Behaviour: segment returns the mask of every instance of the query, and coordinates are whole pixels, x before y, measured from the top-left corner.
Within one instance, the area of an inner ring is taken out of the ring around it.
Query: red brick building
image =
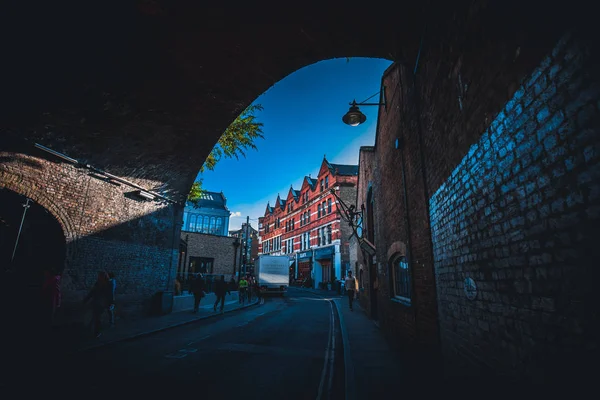
[[[347,205],[355,203],[358,166],[334,164],[330,163],[324,158],[317,178],[305,177],[301,188],[297,190],[291,187],[285,199],[278,196],[273,206],[267,204],[264,216],[259,219],[259,254],[286,255],[290,256],[290,279],[302,281],[310,276],[317,288],[323,283],[333,282],[341,277],[350,267],[350,255],[348,239],[352,233],[350,227],[341,221],[336,198],[331,192],[332,188]]]

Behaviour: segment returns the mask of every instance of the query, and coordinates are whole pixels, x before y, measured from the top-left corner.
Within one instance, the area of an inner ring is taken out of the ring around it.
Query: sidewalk
[[[346,295],[340,295],[335,291],[327,291],[311,289],[300,289],[321,296],[331,298],[336,306],[339,316],[342,335],[344,354],[346,400],[377,398],[390,398],[392,393],[394,398],[404,391],[399,388],[407,384],[409,385],[406,368],[395,352],[391,350],[379,328],[370,320],[362,309],[358,301],[354,301],[354,311],[349,310],[348,301]]]
[[[91,336],[80,341],[74,347],[73,351],[83,351],[103,346],[112,343],[132,339],[151,334],[216,316],[221,315],[219,311],[213,312],[213,303],[201,303],[200,310],[196,314],[189,310],[176,312],[167,315],[147,317],[133,321],[125,321],[119,322],[112,328],[106,326],[99,338]],[[243,305],[239,304],[237,297],[237,293],[233,293],[226,296],[225,302],[224,313],[232,312],[254,306],[260,303],[259,299],[253,299],[252,303]]]

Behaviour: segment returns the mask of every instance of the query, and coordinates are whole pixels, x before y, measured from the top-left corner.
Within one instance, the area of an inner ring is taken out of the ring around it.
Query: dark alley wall
[[[595,266],[599,255],[591,240],[599,236],[597,226],[600,205],[598,111],[600,95],[598,49],[583,31],[576,30],[566,35],[561,26],[543,36],[521,33],[500,38],[476,23],[464,32],[447,25],[447,34],[428,44],[426,34],[416,77],[412,78],[415,66],[396,63],[384,74],[387,108],[381,107],[375,149],[374,191],[375,195],[379,319],[390,340],[402,349],[431,349],[433,357],[441,349],[453,373],[492,371],[510,376],[522,372],[536,378],[551,373],[557,376],[581,364],[582,357],[597,348],[598,316],[591,290],[599,275]],[[413,290],[410,303],[394,297],[390,262],[396,254],[408,255]],[[475,300],[467,299],[464,284],[467,277],[474,279],[477,289]],[[369,178],[369,172],[362,168],[360,179]]]
[[[596,48],[586,47],[584,38],[566,34],[558,44],[522,82],[510,100],[496,116],[481,137],[430,199],[432,232],[442,342],[446,355],[467,358],[470,365],[543,376],[545,369],[564,371],[563,362],[577,359],[598,345],[598,312],[592,296],[593,286],[599,276],[596,267],[599,254],[591,240],[599,235],[597,227],[600,207],[600,144],[598,132],[598,104],[600,89]],[[477,298],[468,301],[464,292],[464,281],[469,276],[477,284]]]
[[[175,248],[179,240],[180,211],[175,206],[137,200],[129,194],[136,189],[123,185],[118,186],[93,176],[83,169],[38,155],[26,155],[27,150],[20,148],[18,153],[0,151],[0,186],[30,198],[54,215],[62,227],[66,242],[66,258],[62,286],[65,306],[80,301],[94,283],[99,269],[115,272],[119,286],[117,290],[119,312],[121,317],[148,308],[151,296],[158,291],[167,289],[169,275],[174,278],[177,256]],[[137,180],[138,184],[150,187],[151,182]],[[3,209],[1,213],[22,212],[22,210],[7,210]],[[4,148],[11,147],[3,141]]]

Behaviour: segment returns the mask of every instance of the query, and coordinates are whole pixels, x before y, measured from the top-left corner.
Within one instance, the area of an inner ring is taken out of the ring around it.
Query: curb
[[[340,325],[340,329],[342,337],[343,352],[344,358],[344,376],[345,400],[355,400],[354,369],[354,368],[350,352],[350,347],[348,333],[340,306],[337,301],[339,298],[328,299],[333,302],[336,308],[338,314]],[[300,290],[314,295],[320,297],[325,298],[325,295],[318,294],[306,289],[298,288]]]
[[[211,314],[190,320],[177,323],[163,327],[147,331],[116,339],[105,342],[92,345],[74,350],[73,353],[79,353],[121,342],[137,339],[141,337],[147,336],[168,330],[200,321],[220,316],[229,313],[238,311],[259,305],[264,304],[264,298],[262,298],[253,303],[227,311],[223,313]]]

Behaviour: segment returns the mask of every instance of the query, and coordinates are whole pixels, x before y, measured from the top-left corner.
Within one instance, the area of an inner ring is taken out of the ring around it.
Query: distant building
[[[239,260],[237,265],[242,267],[242,272],[254,273],[254,261],[258,256],[258,231],[249,224],[248,225],[244,222],[240,229],[228,231],[230,236],[238,238],[243,246],[239,251],[240,253],[237,258]],[[248,239],[246,242],[246,233],[248,233]],[[243,269],[244,265],[246,268],[245,272]]]
[[[196,206],[188,202],[184,211],[182,231],[204,233],[222,236],[227,236],[229,225],[230,212],[226,205],[227,200],[222,192],[211,192],[205,191],[202,195]]]
[[[347,205],[354,204],[356,200],[356,188],[358,176],[358,165],[330,164],[324,157],[318,176],[314,178],[306,176],[300,189],[296,190],[291,187],[285,199],[278,196],[273,206],[267,204],[264,216],[259,219],[259,254],[288,255],[290,259],[290,279],[300,281],[310,277],[317,288],[323,283],[328,283],[343,277],[351,265],[350,245],[349,239],[353,233],[348,224],[342,222],[336,198],[331,192],[332,188]]]
[[[230,276],[233,272],[235,251],[234,238],[228,236],[230,212],[226,204],[227,200],[223,193],[206,191],[202,195],[197,205],[187,204],[184,211],[183,222],[181,233],[179,261],[177,275],[185,279],[192,273],[199,273]]]

